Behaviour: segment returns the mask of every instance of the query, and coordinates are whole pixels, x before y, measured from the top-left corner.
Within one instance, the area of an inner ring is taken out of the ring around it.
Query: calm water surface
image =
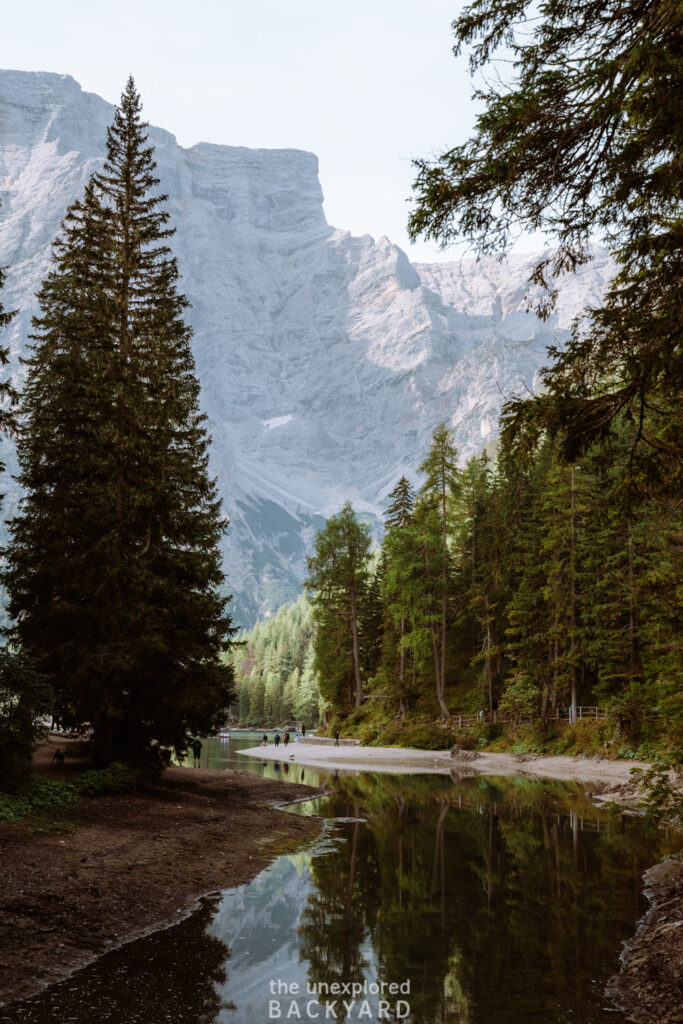
[[[280,857],[249,885],[206,899],[198,911],[178,925],[122,947],[34,999],[0,1009],[0,1021],[45,1024],[49,1022],[139,1024],[265,1024],[270,1020],[406,1021],[410,1024],[599,1024],[626,1020],[604,997],[605,980],[618,968],[618,954],[645,908],[640,879],[645,868],[681,845],[678,838],[647,830],[639,820],[593,808],[580,785],[532,780],[325,772],[303,768],[304,782],[328,787],[328,795],[294,807],[293,813],[317,814],[327,819],[323,836],[298,854]],[[257,739],[234,733],[231,741],[206,740],[202,767],[248,769],[301,782],[302,767],[248,759],[238,753]],[[326,985],[349,986],[325,1017]],[[347,1013],[342,1005],[352,985],[369,986]],[[383,985],[390,1010],[384,1011],[372,986]],[[290,989],[277,993],[278,980]],[[390,984],[405,989],[392,995]]]

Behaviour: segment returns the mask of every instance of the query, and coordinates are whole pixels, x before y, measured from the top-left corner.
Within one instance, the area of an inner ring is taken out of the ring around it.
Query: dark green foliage
[[[52,811],[77,804],[82,797],[92,797],[120,793],[135,792],[143,779],[149,777],[149,773],[115,761],[105,769],[87,771],[69,782],[34,776],[11,795],[0,795],[0,821],[15,822],[26,817]]]
[[[683,759],[679,756],[667,759],[646,769],[631,769],[631,781],[644,788],[646,795],[645,801],[646,817],[658,825],[661,821],[672,822],[680,828],[683,824]]]
[[[310,593],[316,630],[314,642],[315,669],[319,679],[321,696],[335,709],[348,711],[354,706],[359,708],[363,699],[363,678],[366,674],[361,663],[360,640],[362,607],[367,598],[369,578],[370,532],[358,519],[348,501],[338,513],[329,519],[324,529],[317,534],[314,555],[307,560],[308,572],[306,585]]]
[[[216,546],[225,527],[214,483],[208,475],[208,440],[190,346],[191,333],[182,320],[187,301],[177,292],[178,268],[165,241],[172,233],[154,175],[154,163],[132,78],[109,130],[105,170],[88,184],[83,200],[70,207],[54,249],[52,270],[41,287],[25,390],[22,396],[18,452],[25,498],[14,522],[4,578],[15,623],[9,634],[27,650],[54,685],[57,712],[67,725],[93,725],[96,763],[104,766],[116,758],[158,756],[159,748],[184,750],[188,735],[213,731],[223,722],[231,696],[232,670],[223,660],[233,632],[220,589],[224,581]]]
[[[43,730],[43,721],[53,707],[53,694],[47,679],[35,670],[27,658],[4,647],[0,649],[0,791],[11,792],[24,785],[30,774],[32,753],[35,743]]]
[[[568,749],[594,752],[613,740],[610,751],[677,749],[683,736],[682,666],[680,639],[681,578],[680,513],[674,500],[633,495],[623,483],[630,454],[627,440],[617,433],[609,449],[597,445],[570,466],[563,462],[556,442],[546,439],[527,462],[521,465],[503,448],[496,465],[476,456],[460,471],[451,463],[449,483],[430,480],[415,503],[395,490],[391,508],[403,507],[387,529],[379,559],[382,602],[380,663],[367,684],[368,703],[349,713],[349,645],[341,649],[342,687],[330,687],[331,670],[323,682],[329,706],[351,731],[372,743],[402,743],[402,731],[445,717],[435,684],[445,650],[442,698],[451,716],[484,714],[473,731],[485,739],[495,740],[494,711],[529,729],[528,749],[557,749],[562,740],[553,730],[565,730]],[[567,726],[567,709],[599,705],[609,718]],[[316,643],[334,668],[335,634],[329,627]],[[441,649],[445,595],[445,646]]]
[[[253,629],[242,634],[232,656],[236,677],[236,687],[239,703],[239,721],[242,726],[283,726],[295,722],[301,722],[310,730],[317,724],[319,716],[319,692],[317,679],[313,667],[313,646],[314,626],[311,606],[303,595],[293,605],[281,607],[275,616],[256,625]]]
[[[416,607],[416,624],[432,650],[435,688],[442,721],[448,721],[450,712],[445,698],[448,672],[447,655],[447,632],[452,613],[452,604],[449,600],[451,591],[452,561],[449,539],[452,521],[451,508],[459,488],[459,475],[452,433],[444,423],[434,429],[430,447],[420,469],[426,479],[420,491],[414,519],[418,534],[418,548],[423,560],[422,575],[423,584],[421,598]]]
[[[365,677],[370,678],[376,673],[382,654],[384,609],[382,596],[385,571],[384,558],[378,557],[370,568],[368,582],[359,607],[359,654]]]
[[[394,723],[381,730],[374,745],[391,746],[428,750],[448,750],[453,744],[453,733],[446,729],[428,725],[405,726]]]
[[[405,716],[413,696],[410,685],[411,672],[416,662],[416,652],[410,645],[410,626],[412,622],[417,579],[414,524],[415,492],[406,477],[401,478],[389,496],[390,503],[385,514],[386,534],[383,544],[379,579],[382,605],[381,648],[373,689],[375,697],[394,709],[399,720]]]
[[[472,138],[432,162],[417,161],[416,204],[409,229],[445,243],[465,237],[481,252],[499,254],[511,246],[520,231],[546,230],[559,241],[555,252],[538,263],[531,281],[552,287],[553,277],[589,261],[591,235],[602,233],[616,258],[619,270],[600,309],[590,310],[564,351],[551,350],[554,362],[544,374],[544,389],[531,399],[511,401],[506,407],[505,436],[521,451],[532,449],[545,429],[557,436],[563,456],[571,460],[618,425],[627,424],[634,457],[625,467],[632,476],[665,488],[680,480],[682,430],[680,417],[683,253],[682,183],[683,179],[683,121],[680,98],[683,91],[683,12],[676,0],[618,2],[555,0],[538,10],[526,0],[476,0],[454,21],[455,53],[471,43],[470,67],[474,73],[495,61],[498,49],[512,59],[513,74],[508,82],[497,75],[474,95],[483,106]],[[536,299],[543,313],[550,308],[545,298]]]
[[[403,529],[411,524],[415,505],[415,493],[414,489],[406,477],[402,476],[389,496],[390,502],[385,513],[385,524],[387,531],[394,529]]]

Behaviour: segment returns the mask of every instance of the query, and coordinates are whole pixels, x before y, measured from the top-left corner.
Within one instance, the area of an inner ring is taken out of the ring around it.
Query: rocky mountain
[[[190,302],[196,361],[213,440],[212,462],[231,524],[224,551],[237,622],[246,625],[298,594],[307,552],[322,521],[348,498],[375,522],[388,492],[403,472],[413,478],[435,425],[444,421],[453,426],[463,460],[496,436],[499,409],[506,395],[536,386],[548,345],[563,342],[572,319],[584,305],[598,301],[611,270],[607,253],[596,248],[593,262],[562,284],[557,313],[545,323],[525,311],[526,282],[534,257],[417,265],[386,238],[355,237],[326,223],[315,155],[295,150],[256,150],[203,143],[183,149],[168,131],[151,128],[159,175],[177,231],[173,243]],[[112,105],[82,89],[70,76],[0,70],[0,264],[9,267],[4,307],[21,311],[10,328],[13,374],[20,375],[15,356],[24,351],[37,288],[49,265],[51,245],[68,204],[81,193],[90,174],[101,166]],[[10,512],[18,497],[5,482],[5,512]]]

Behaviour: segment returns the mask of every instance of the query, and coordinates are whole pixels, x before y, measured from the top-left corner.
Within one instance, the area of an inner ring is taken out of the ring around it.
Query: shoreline
[[[321,821],[281,810],[283,804],[319,795],[320,790],[294,783],[264,779],[248,771],[224,771],[175,767],[167,769],[155,784],[142,786],[137,793],[95,798],[16,825],[0,824],[0,853],[3,881],[0,891],[0,1006],[20,1001],[65,978],[103,954],[129,942],[182,921],[195,910],[204,896],[248,883],[278,855],[297,849],[320,833]]]
[[[320,833],[321,820],[290,813],[280,808],[321,794],[319,789],[279,780],[264,779],[248,771],[222,771],[174,767],[166,771],[159,781],[134,794],[103,797],[52,813],[51,820],[0,826],[0,853],[5,883],[0,892],[0,1006],[19,1002],[77,972],[98,957],[128,943],[181,922],[201,906],[203,898],[250,881],[278,855],[295,850]],[[602,791],[602,798],[632,804],[638,794],[628,780],[632,762],[563,757],[535,757],[464,752],[452,760],[448,753],[392,748],[339,747],[290,744],[289,749],[257,747],[239,753],[341,771],[364,770],[403,773],[512,775],[589,782]],[[637,1024],[675,1024],[680,991],[678,980],[683,960],[683,861],[680,856],[649,868],[644,877],[651,905],[622,954],[620,972],[609,981],[608,994]],[[42,765],[46,774],[55,776],[57,770]],[[668,1016],[657,1016],[666,1007]]]
[[[647,762],[563,756],[559,755],[516,755],[509,753],[463,751],[451,759],[449,750],[429,751],[392,747],[346,746],[319,745],[291,742],[286,748],[281,744],[277,750],[272,744],[240,750],[240,754],[270,760],[275,760],[332,770],[365,770],[379,772],[448,774],[452,772],[474,774],[547,778],[598,784],[609,787],[629,787],[631,798],[636,792],[630,781],[631,768],[648,767]]]
[[[650,903],[650,907],[638,923],[636,933],[626,944],[622,953],[620,972],[608,981],[606,993],[634,1024],[679,1024],[682,1018],[683,994],[683,855],[679,854],[652,866],[642,875],[645,886],[644,892]]]

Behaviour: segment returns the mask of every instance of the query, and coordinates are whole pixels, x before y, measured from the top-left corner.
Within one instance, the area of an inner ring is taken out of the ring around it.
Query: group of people
[[[289,730],[284,730],[282,737],[280,736],[279,732],[276,731],[273,739],[275,747],[279,747],[281,739],[285,747],[290,743],[290,735]],[[264,733],[262,739],[262,744],[267,746],[269,737],[267,733]],[[306,734],[306,726],[302,723],[301,732],[302,739]],[[299,738],[299,732],[297,731],[295,735],[295,741],[298,742]]]
[[[199,738],[195,738],[190,745],[193,755],[193,766],[196,768],[201,767],[201,754],[203,746]],[[290,741],[290,735],[289,730],[284,730],[282,737],[276,732],[274,738],[274,744],[277,749],[281,740],[286,748]],[[268,735],[264,732],[262,740],[262,745],[268,745]],[[306,737],[306,726],[302,723],[301,730],[301,736]],[[295,738],[297,742],[299,738],[299,733],[297,730]]]

